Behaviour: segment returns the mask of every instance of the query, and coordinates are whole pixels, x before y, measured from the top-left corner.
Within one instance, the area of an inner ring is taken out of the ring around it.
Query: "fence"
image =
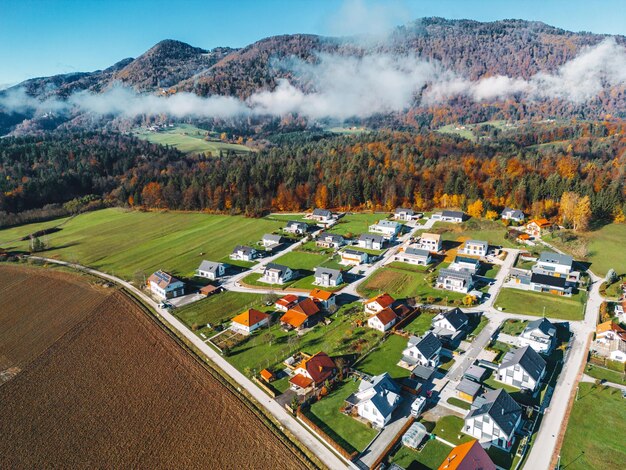
[[[392,450],[396,445],[398,441],[404,434],[414,422],[414,417],[411,415],[405,424],[396,435],[389,443],[378,457],[371,466],[370,468],[374,469],[378,468],[385,458]]]
[[[297,418],[302,421],[316,433],[323,438],[325,442],[335,450],[342,456],[352,462],[358,455],[357,451],[350,453],[341,446],[316,424],[310,419],[306,415],[299,406],[297,413]]]

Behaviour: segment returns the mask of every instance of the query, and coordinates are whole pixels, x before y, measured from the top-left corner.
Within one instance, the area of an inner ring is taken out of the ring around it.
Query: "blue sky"
[[[468,18],[483,21],[511,18],[538,20],[570,30],[626,35],[626,9],[622,0],[394,0],[384,2],[376,0],[229,0],[0,0],[0,88],[31,77],[104,68],[126,57],[136,57],[162,39],[178,39],[203,48],[222,46],[240,47],[267,36],[293,33],[346,34],[383,28],[426,16],[440,16],[448,18]],[[347,12],[354,13],[352,21],[347,20]]]

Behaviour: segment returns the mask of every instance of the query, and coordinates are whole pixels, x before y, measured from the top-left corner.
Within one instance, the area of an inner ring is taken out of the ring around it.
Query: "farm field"
[[[0,468],[91,468],[99,466],[157,468],[201,467],[228,468],[272,467],[277,460],[286,468],[304,468],[294,453],[275,435],[236,397],[181,348],[129,299],[121,293],[111,290],[105,301],[91,309],[90,314],[28,364],[23,372],[0,387],[0,460]],[[62,292],[68,284],[62,280],[44,290],[35,290],[27,283],[13,285],[15,292],[34,300],[17,313],[26,316],[36,315],[41,302],[50,300],[50,290]],[[78,306],[92,295],[86,286],[86,295],[77,294],[75,298]],[[48,274],[41,268],[33,275],[35,280]]]
[[[555,295],[547,293],[540,293],[510,288],[502,288],[494,304],[496,308],[503,308],[504,312],[515,313],[527,315],[542,316],[544,308],[546,317],[555,318],[566,320],[581,320],[583,317],[583,304],[580,299],[585,293],[580,293],[570,298]]]
[[[569,470],[584,470],[593,468],[614,469],[623,468],[623,464],[626,459],[626,450],[623,437],[626,430],[626,409],[620,390],[596,385],[591,383],[580,383],[579,398],[574,404],[569,419],[561,453],[561,465]]]
[[[219,141],[218,135],[209,136],[210,140],[204,140],[209,132],[188,124],[177,124],[175,126],[159,132],[153,132],[143,128],[135,129],[133,133],[137,138],[161,145],[167,145],[175,148],[184,153],[209,153],[213,156],[219,156],[221,150],[224,153],[231,151],[240,154],[250,153],[252,150],[244,145],[234,144]]]
[[[43,237],[50,245],[50,249],[43,252],[44,256],[74,261],[132,280],[137,273],[147,276],[157,269],[163,269],[179,276],[192,276],[199,263],[204,259],[229,263],[229,255],[237,244],[251,244],[260,240],[263,234],[272,232],[283,226],[282,222],[263,219],[254,219],[237,216],[213,215],[198,213],[166,212],[144,212],[112,208],[82,214],[68,221],[59,231]],[[0,231],[0,248],[28,249],[28,242],[7,243],[39,230],[56,226],[60,221],[26,225]]]

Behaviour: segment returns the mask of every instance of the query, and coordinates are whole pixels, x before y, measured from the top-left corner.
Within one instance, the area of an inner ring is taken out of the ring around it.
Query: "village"
[[[565,408],[572,390],[562,384],[564,374],[574,374],[586,357],[580,344],[595,327],[600,298],[590,286],[595,282],[586,266],[541,240],[543,235],[559,229],[545,219],[526,221],[522,211],[506,208],[500,215],[510,248],[497,245],[488,239],[445,239],[438,227],[465,223],[470,217],[463,212],[446,210],[425,215],[404,207],[384,215],[367,226],[349,222],[354,215],[317,208],[310,213],[287,216],[283,229],[265,235],[255,244],[233,246],[229,263],[203,259],[191,284],[159,270],[147,278],[146,290],[158,303],[158,310],[176,315],[193,304],[231,292],[262,294],[264,301],[242,311],[232,311],[231,320],[218,325],[193,323],[191,331],[296,418],[308,431],[332,448],[346,464],[356,468],[376,468],[385,462],[402,469],[402,463],[415,460],[432,468],[445,468],[446,459],[469,458],[480,461],[484,468],[515,468],[532,460],[531,447],[551,444],[536,439],[543,417],[556,403]],[[626,302],[617,302],[613,309],[618,319],[601,322],[591,349],[600,361],[626,362],[626,332],[618,325]],[[421,290],[422,296],[405,296],[407,279]],[[322,262],[303,269],[298,256]]]

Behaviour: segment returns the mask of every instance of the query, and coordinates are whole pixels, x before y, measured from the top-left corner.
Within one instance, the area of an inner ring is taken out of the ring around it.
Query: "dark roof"
[[[197,271],[213,272],[217,272],[217,271],[219,267],[222,263],[203,260],[200,265]]]
[[[475,382],[467,379],[468,378],[463,378],[460,382],[456,387],[456,390],[467,394],[474,397],[479,393],[481,388],[481,384]]]
[[[563,254],[545,251],[541,253],[538,262],[544,262],[553,263],[567,266],[571,267],[573,263],[573,259],[571,256]]]
[[[412,371],[411,370],[412,375],[424,382],[428,381],[432,376],[435,372],[435,369],[433,368],[420,365],[416,365]]]
[[[535,381],[539,380],[546,366],[546,361],[535,351],[530,346],[527,346],[508,352],[505,356],[501,364],[499,369],[506,368],[519,364]]]
[[[511,217],[518,218],[524,217],[524,213],[520,210],[505,207],[503,211],[502,210],[502,214],[507,214]]]
[[[341,271],[335,269],[323,267],[316,267],[314,277],[318,277],[324,275],[322,274],[326,274],[328,275],[330,279],[336,279],[341,275]]]
[[[334,242],[341,242],[345,239],[341,235],[327,232],[323,232],[318,236],[318,240],[323,239],[330,239]]]
[[[481,381],[484,376],[486,372],[486,369],[478,365],[471,364],[468,368],[463,375],[465,378],[474,379]]]
[[[556,332],[556,328],[550,321],[545,318],[539,318],[528,323],[524,331],[530,331],[538,329],[544,334],[549,336],[553,336]]]
[[[359,236],[359,241],[364,241],[371,240],[374,242],[382,243],[386,240],[383,236],[374,234],[364,233]]]
[[[395,209],[395,214],[403,213],[404,212],[408,214],[414,214],[414,210],[409,208],[400,208],[400,207]]]
[[[365,254],[367,257],[367,253],[358,250],[350,249],[346,249],[342,252],[345,253],[350,254],[361,255]]]
[[[449,277],[454,278],[461,279],[469,283],[473,281],[473,276],[470,272],[466,271],[458,271],[445,268],[447,269],[440,269],[439,273],[438,278],[444,278]]]
[[[468,318],[462,310],[458,308],[453,309],[442,313],[443,318],[444,318],[457,330],[461,328],[468,322]]]
[[[233,252],[237,252],[241,251],[248,254],[252,253],[253,251],[257,251],[253,248],[248,246],[238,245],[234,248]]]
[[[324,209],[320,209],[318,208],[313,210],[313,215],[317,216],[328,217],[332,216],[332,212],[330,210]]]
[[[464,212],[460,211],[453,211],[446,210],[442,211],[442,216],[446,217],[459,218],[463,219],[465,216]]]
[[[430,256],[430,252],[428,250],[420,249],[412,247],[408,247],[404,252],[406,253],[404,254],[422,257],[426,257],[426,258]]]
[[[463,256],[457,255],[454,260],[455,263],[461,263],[459,262],[470,264],[478,265],[479,263],[480,262],[478,258],[469,257],[467,256]]]
[[[302,221],[288,221],[287,226],[290,226],[295,225],[301,227],[308,228],[308,224]]]
[[[264,271],[271,270],[277,270],[281,272],[281,273],[285,273],[287,270],[292,269],[287,266],[274,263],[269,263],[265,266]]]
[[[430,332],[429,332],[420,338],[413,337],[409,339],[410,343],[413,338],[415,338],[413,344],[423,356],[427,358],[431,358],[442,346],[442,344],[436,336]]]
[[[541,274],[533,273],[531,276],[531,283],[547,285],[547,286],[560,288],[565,289],[567,281],[566,277],[559,277]]]
[[[282,236],[275,234],[266,234],[263,236],[263,240],[267,240],[272,241],[277,243],[281,243],[283,240]]]
[[[486,414],[508,435],[514,430],[517,422],[521,416],[522,409],[518,403],[503,389],[491,390],[475,400],[474,404],[475,408],[470,411],[466,417],[466,419]]]

